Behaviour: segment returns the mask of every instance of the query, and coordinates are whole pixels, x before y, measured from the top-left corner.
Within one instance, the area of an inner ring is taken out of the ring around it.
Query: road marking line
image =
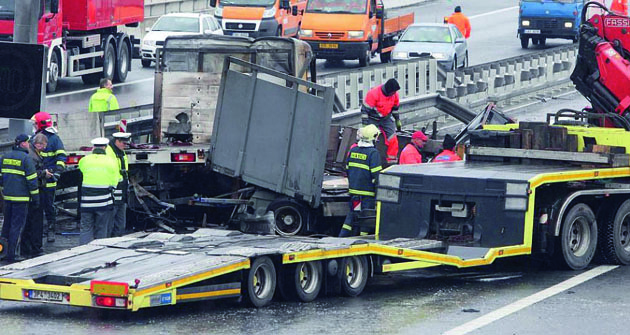
[[[471,16],[470,15],[469,19],[476,19],[482,17],[499,13],[513,10],[519,8],[518,6],[514,6],[512,7],[504,8],[502,9],[489,12]]]
[[[513,303],[500,308],[471,321],[447,331],[442,335],[464,335],[519,311],[534,304],[551,297],[557,294],[574,287],[619,267],[620,266],[600,266],[571,278],[560,283],[517,301]]]
[[[62,93],[50,95],[45,98],[53,98],[70,95],[74,94],[78,94],[87,92],[91,92],[95,91],[96,88],[90,88],[86,89],[81,90]],[[112,86],[116,87],[125,86],[148,81],[152,81],[155,79],[153,78],[146,78],[144,79],[143,79],[127,82],[116,84]]]

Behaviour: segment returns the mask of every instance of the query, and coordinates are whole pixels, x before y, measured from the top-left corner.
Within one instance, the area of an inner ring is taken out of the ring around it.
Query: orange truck
[[[404,15],[388,18],[382,0],[308,0],[302,22],[299,37],[310,44],[317,58],[331,60],[358,59],[361,66],[367,66],[375,53],[379,53],[381,62],[385,63],[390,61],[392,51],[396,42],[395,37],[399,36],[407,27],[414,22],[414,13],[409,13]]]
[[[220,23],[225,35],[251,37],[255,38],[269,36],[297,37],[303,15],[306,5],[306,0],[210,0],[210,6],[215,7],[214,16]]]

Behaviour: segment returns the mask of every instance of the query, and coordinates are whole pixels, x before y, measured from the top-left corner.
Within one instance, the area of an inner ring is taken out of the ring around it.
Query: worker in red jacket
[[[422,156],[420,152],[424,145],[424,144],[428,139],[426,135],[421,131],[417,131],[412,134],[411,142],[405,146],[405,147],[401,152],[399,160],[399,164],[417,164],[422,163]]]
[[[388,164],[393,164],[397,163],[398,155],[398,140],[396,134],[396,130],[400,131],[402,126],[397,111],[399,107],[399,96],[398,91],[400,87],[398,82],[393,78],[388,80],[385,84],[374,87],[366,94],[362,108],[362,121],[363,125],[374,124],[384,132],[385,138],[385,143],[387,146],[387,155],[386,160]]]
[[[612,0],[611,7],[610,5],[610,10],[615,13],[621,15],[628,15],[628,0]]]
[[[452,15],[447,19],[447,23],[454,24],[466,39],[470,38],[471,26],[469,20],[461,11],[461,6],[456,6]]]
[[[442,162],[459,161],[463,160],[454,152],[454,147],[456,146],[456,142],[451,135],[447,134],[443,141],[443,150],[439,155],[435,156],[432,162]]]

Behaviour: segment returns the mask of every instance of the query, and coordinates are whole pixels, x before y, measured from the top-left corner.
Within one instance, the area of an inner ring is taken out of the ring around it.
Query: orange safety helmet
[[[46,112],[41,111],[35,114],[34,114],[32,118],[31,119],[35,124],[38,131],[52,126],[53,124],[52,119],[50,114]]]

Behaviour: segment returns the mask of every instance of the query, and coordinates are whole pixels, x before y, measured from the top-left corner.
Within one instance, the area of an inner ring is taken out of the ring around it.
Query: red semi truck
[[[38,43],[48,46],[48,61],[47,92],[55,92],[59,78],[80,76],[85,84],[94,84],[104,77],[108,77],[118,82],[124,82],[131,68],[132,44],[133,37],[118,29],[124,25],[131,27],[137,26],[144,18],[144,0],[42,0],[38,23]],[[20,0],[1,0],[0,5],[0,41],[12,41],[14,32],[15,2]]]

